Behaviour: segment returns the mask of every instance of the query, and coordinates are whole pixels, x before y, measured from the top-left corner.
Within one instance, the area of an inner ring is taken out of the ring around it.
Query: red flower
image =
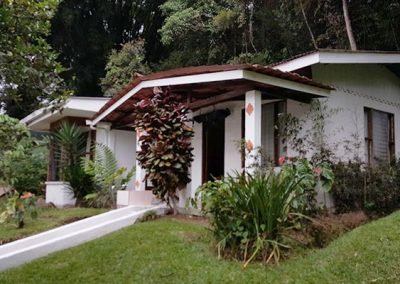
[[[285,163],[286,159],[284,156],[281,156],[280,158],[279,156],[278,163],[281,167],[284,163]]]
[[[28,199],[34,196],[33,195],[31,192],[26,192],[19,198],[22,199]]]

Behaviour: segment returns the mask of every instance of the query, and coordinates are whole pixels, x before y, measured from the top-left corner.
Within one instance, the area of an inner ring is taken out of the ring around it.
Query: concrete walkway
[[[29,237],[0,246],[0,272],[8,269],[47,255],[51,253],[69,248],[95,239],[125,227],[133,224],[146,213],[152,211],[159,215],[165,214],[165,205],[143,207],[130,206],[114,210],[95,216],[88,218],[66,225]]]

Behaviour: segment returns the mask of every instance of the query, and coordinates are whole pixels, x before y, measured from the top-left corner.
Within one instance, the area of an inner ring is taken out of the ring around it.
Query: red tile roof
[[[95,119],[109,108],[124,96],[131,90],[140,84],[141,82],[159,79],[192,75],[203,74],[218,72],[237,70],[245,70],[263,74],[282,79],[300,83],[324,89],[332,90],[332,88],[314,81],[308,78],[295,73],[279,71],[268,66],[244,64],[238,65],[215,65],[192,67],[187,67],[153,73],[145,76],[137,77],[102,107],[93,119]]]

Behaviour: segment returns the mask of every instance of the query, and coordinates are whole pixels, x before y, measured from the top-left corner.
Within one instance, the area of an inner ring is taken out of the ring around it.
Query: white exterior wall
[[[364,107],[370,108],[394,114],[395,124],[395,149],[397,157],[400,150],[400,119],[399,115],[400,105],[400,79],[385,67],[381,65],[365,64],[352,65],[338,64],[325,65],[323,64],[312,65],[313,80],[330,85],[337,90],[332,91],[327,101],[330,109],[338,109],[337,113],[331,116],[327,124],[327,129],[328,143],[333,146],[337,145],[338,147],[336,151],[337,157],[343,160],[353,159],[356,154],[363,160],[365,156],[364,145]],[[304,116],[309,108],[307,104],[302,104],[292,101],[288,101],[288,112],[300,117]],[[353,135],[357,134],[361,143],[360,148],[352,153],[348,153],[344,148],[346,140],[354,141]],[[293,151],[289,149],[288,155],[296,155]]]
[[[193,117],[220,109],[229,109],[231,113],[225,120],[225,142],[224,165],[225,174],[233,174],[234,171],[241,171],[241,157],[238,146],[238,143],[241,139],[241,113],[244,106],[244,101],[237,102],[230,102],[218,104],[214,106],[204,108],[193,113]],[[187,199],[194,196],[198,188],[202,184],[203,170],[203,153],[202,149],[203,129],[202,123],[197,123],[195,122],[193,126],[194,130],[194,136],[192,142],[194,158],[191,169],[191,182],[187,187],[186,192],[181,192],[180,197],[180,207],[185,207]]]
[[[99,123],[96,128],[96,143],[100,143],[106,145],[113,151],[118,162],[118,167],[125,167],[129,171],[135,166],[136,162],[136,133],[133,131],[116,130],[110,129],[110,125],[105,123]],[[127,188],[129,190],[134,190],[134,178],[128,183]]]

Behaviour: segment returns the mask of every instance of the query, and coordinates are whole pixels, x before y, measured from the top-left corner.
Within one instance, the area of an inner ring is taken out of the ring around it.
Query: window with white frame
[[[369,108],[364,108],[364,122],[365,144],[365,158],[366,162],[370,165],[374,165],[378,164],[382,162],[387,162],[394,158],[395,147],[394,138],[394,115],[390,113],[384,112]]]

